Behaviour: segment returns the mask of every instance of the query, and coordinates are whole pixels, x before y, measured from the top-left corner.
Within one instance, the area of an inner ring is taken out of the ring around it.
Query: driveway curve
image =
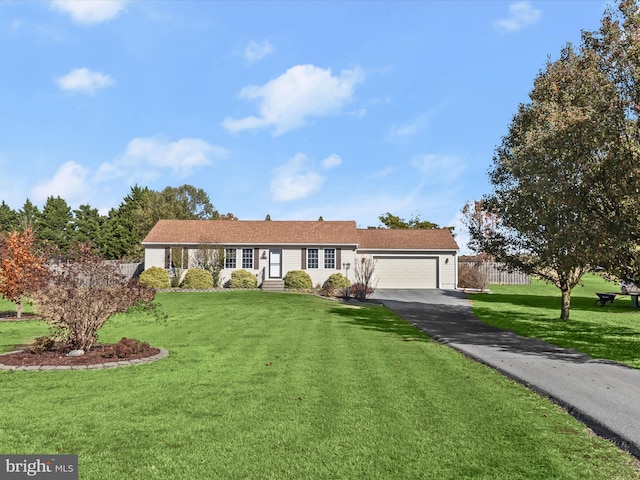
[[[483,323],[474,316],[470,301],[463,292],[451,290],[383,290],[377,290],[372,297],[423,331],[435,340],[444,343],[468,356],[497,370],[555,401],[601,436],[612,440],[621,447],[640,459],[640,371],[610,361],[596,360],[578,351],[561,348],[539,340],[521,337],[510,331],[501,330]]]

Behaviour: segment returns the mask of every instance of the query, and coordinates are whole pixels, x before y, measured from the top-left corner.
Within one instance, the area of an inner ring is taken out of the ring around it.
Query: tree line
[[[71,246],[84,243],[92,245],[95,252],[105,259],[127,259],[133,261],[142,261],[144,256],[141,242],[159,219],[237,219],[232,213],[221,215],[213,206],[205,190],[186,184],[179,187],[167,187],[159,192],[145,187],[133,186],[117,208],[112,208],[107,215],[100,214],[98,210],[87,204],[83,204],[73,211],[65,200],[58,196],[48,196],[41,210],[28,199],[19,210],[14,210],[3,200],[0,204],[0,233],[32,230],[38,248],[46,251],[49,256],[67,255]]]

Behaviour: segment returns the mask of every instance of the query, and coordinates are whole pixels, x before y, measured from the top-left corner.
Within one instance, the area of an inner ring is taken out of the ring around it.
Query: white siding
[[[345,276],[346,272],[340,264],[335,266],[341,268],[327,269],[324,268],[324,247],[309,247],[319,249],[319,268],[315,269],[310,269],[302,268],[302,247],[276,246],[263,246],[257,247],[259,250],[259,267],[257,270],[253,269],[246,269],[257,276],[260,283],[264,269],[264,278],[269,279],[269,250],[280,249],[282,253],[281,258],[282,264],[281,273],[282,279],[288,271],[297,270],[303,270],[308,273],[312,280],[313,285],[323,284],[326,279],[333,273],[341,273]],[[335,248],[341,250],[340,257],[340,263],[351,263],[351,269],[349,272],[349,278],[353,280],[353,270],[355,263],[355,249],[350,248],[327,246],[327,248]],[[230,269],[226,268],[221,271],[221,285],[224,285],[231,277],[231,273],[235,270],[241,269],[241,249],[244,247],[238,247],[236,269]]]
[[[151,247],[147,246],[145,249],[144,266],[145,270],[154,267],[164,268],[165,266],[164,257],[165,247]]]

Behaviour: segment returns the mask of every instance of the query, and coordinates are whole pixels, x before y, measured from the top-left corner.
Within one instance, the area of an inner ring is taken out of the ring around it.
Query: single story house
[[[221,283],[227,282],[234,270],[245,269],[255,274],[261,287],[278,282],[291,270],[306,270],[315,285],[321,284],[333,273],[340,272],[353,281],[356,262],[365,256],[375,260],[375,279],[378,288],[426,288],[455,289],[457,285],[457,255],[459,248],[449,229],[417,230],[377,229],[357,229],[355,221],[270,221],[196,220],[160,220],[142,242],[145,253],[144,269],[152,267],[169,268],[177,263],[184,269],[197,265],[198,251],[204,248],[219,248],[224,255]]]

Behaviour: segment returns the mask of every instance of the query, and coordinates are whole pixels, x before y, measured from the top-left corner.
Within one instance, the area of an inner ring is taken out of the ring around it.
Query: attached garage
[[[386,289],[396,289],[400,288],[409,289],[431,289],[438,288],[438,257],[402,256],[380,256],[374,255],[375,265],[375,271],[378,281],[377,288]]]
[[[457,256],[458,246],[449,229],[358,229],[359,242],[356,261],[367,258],[375,260],[374,274],[378,289],[455,289],[457,285]]]

